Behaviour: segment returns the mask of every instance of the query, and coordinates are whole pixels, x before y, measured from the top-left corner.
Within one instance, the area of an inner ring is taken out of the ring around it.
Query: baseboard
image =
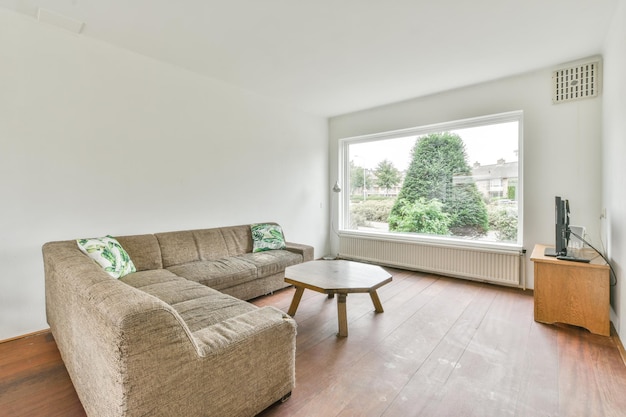
[[[44,329],[29,333],[21,335],[6,339],[2,340],[0,340],[0,343],[4,343],[13,341],[17,340],[32,337],[51,332],[50,331],[49,327],[48,329]]]
[[[611,337],[615,344],[620,354],[622,360],[625,366],[626,366],[626,351],[615,328],[611,322]]]

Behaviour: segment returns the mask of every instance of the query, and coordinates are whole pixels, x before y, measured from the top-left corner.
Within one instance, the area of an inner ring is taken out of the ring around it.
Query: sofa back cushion
[[[194,235],[194,231],[175,231],[155,234],[158,240],[160,246],[164,268],[184,263],[198,261],[200,258]]]
[[[241,255],[252,251],[252,239],[249,225],[204,229],[159,233],[155,235],[159,242],[164,268],[196,261],[208,261],[220,259],[225,257]]]
[[[245,225],[241,226],[225,227],[220,229],[228,252],[228,256],[237,256],[246,253],[251,253],[253,249],[252,235],[251,232],[250,225]]]
[[[161,255],[161,250],[157,238],[151,234],[147,234],[143,235],[133,235],[116,237],[117,240],[127,253],[138,271],[161,269],[163,266]]]

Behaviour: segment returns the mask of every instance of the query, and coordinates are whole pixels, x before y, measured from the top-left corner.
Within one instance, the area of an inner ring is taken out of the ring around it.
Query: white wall
[[[47,327],[44,309],[44,278],[40,245],[48,241],[108,234],[119,235],[275,221],[282,223],[288,240],[315,245],[316,257],[325,254],[328,225],[328,148],[326,119],[306,114],[224,84],[72,33],[38,23],[33,19],[0,9],[0,237],[0,340]]]
[[[528,251],[526,266],[528,287],[533,288],[534,283],[532,264],[528,259],[535,243],[554,243],[554,196],[559,195],[570,200],[572,223],[585,226],[592,242],[600,243],[601,183],[601,98],[595,98],[553,105],[551,99],[551,68],[531,73],[381,107],[333,118],[330,122],[331,179],[337,176],[337,157],[338,139],[348,137],[425,125],[517,110],[524,110],[523,176],[524,196],[523,209],[524,213],[523,246]],[[337,239],[333,238],[332,248],[339,246]]]
[[[626,311],[626,292],[623,287],[624,267],[626,263],[626,210],[624,204],[626,200],[626,187],[624,183],[626,176],[626,75],[626,50],[624,46],[626,42],[626,2],[621,2],[615,15],[607,37],[604,54],[605,58],[603,107],[603,191],[604,204],[607,210],[607,217],[603,227],[608,242],[607,246],[609,258],[617,276],[617,285],[612,290],[612,305],[616,315],[611,318],[623,341],[626,334],[626,321],[622,318]]]

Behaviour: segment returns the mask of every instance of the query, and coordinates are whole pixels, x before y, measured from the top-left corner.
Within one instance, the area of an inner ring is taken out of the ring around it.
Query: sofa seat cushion
[[[124,282],[146,293],[154,296],[171,306],[187,300],[201,297],[206,294],[203,287],[195,283],[176,276],[173,274],[167,274],[165,270],[156,270],[154,271],[143,271],[133,274],[127,275],[128,279],[124,280]],[[140,275],[138,279],[132,275]]]
[[[179,276],[198,283],[205,285],[214,289],[219,290],[251,281],[257,278],[257,270],[256,266],[240,256],[227,257],[216,260],[198,261],[172,266],[166,269]]]
[[[241,255],[241,258],[254,265],[257,269],[257,277],[261,278],[283,272],[286,267],[304,262],[301,254],[294,253],[286,250],[271,250],[269,251],[265,251]]]
[[[185,280],[180,277],[165,269],[157,269],[151,270],[139,271],[125,276],[119,279],[121,281],[133,287],[141,290],[152,285],[172,281],[179,282]]]
[[[131,286],[156,297],[168,304],[177,311],[192,332],[211,326],[224,320],[244,314],[258,308],[253,305],[210,288],[198,283],[179,277],[167,270],[154,270],[152,271],[142,271],[127,275],[120,280]]]
[[[192,333],[197,331],[257,309],[258,307],[234,297],[215,291],[202,297],[189,300],[175,304],[172,306],[181,316],[189,328]]]

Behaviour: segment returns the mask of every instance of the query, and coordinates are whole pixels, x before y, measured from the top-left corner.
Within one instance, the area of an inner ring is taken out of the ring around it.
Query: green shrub
[[[442,203],[434,199],[427,202],[423,199],[419,199],[413,203],[406,200],[397,201],[395,207],[395,213],[389,216],[389,230],[401,232],[408,232],[447,235],[450,233],[449,229],[450,217],[444,212]]]
[[[450,199],[447,201],[444,209],[449,215],[451,220],[450,227],[454,235],[461,236],[475,237],[485,235],[489,227],[488,215],[485,203],[483,202],[482,197],[474,185],[463,184],[455,186],[455,192],[451,194]]]
[[[499,241],[516,242],[517,240],[517,232],[518,222],[517,209],[513,207],[497,206],[489,206],[489,219],[490,229],[496,232],[496,236]]]
[[[352,209],[351,208],[350,223],[350,229],[356,229],[360,226],[368,226],[368,222],[363,213],[352,211]]]
[[[360,218],[358,219],[364,223],[358,225],[364,225],[368,222],[381,222],[386,223],[388,220],[389,214],[394,203],[394,199],[375,199],[352,203],[350,208],[351,218]]]

